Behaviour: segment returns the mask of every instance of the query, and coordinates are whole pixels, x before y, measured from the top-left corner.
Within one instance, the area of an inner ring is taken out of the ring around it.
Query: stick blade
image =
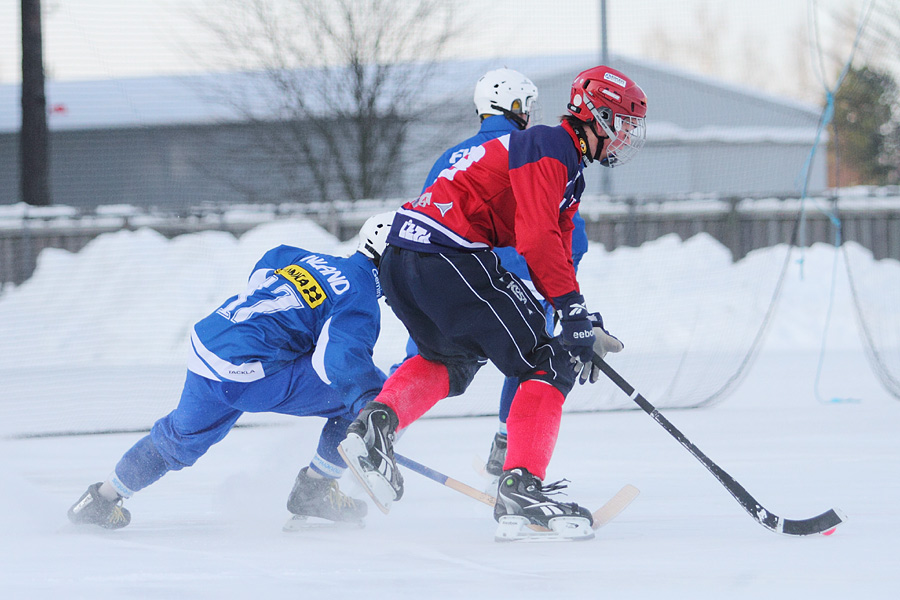
[[[780,532],[787,535],[800,536],[805,536],[818,534],[829,535],[833,534],[837,526],[847,520],[846,515],[839,510],[835,509],[831,509],[817,516],[803,520],[796,520],[784,519]]]
[[[606,503],[601,507],[592,513],[593,521],[593,529],[597,529],[607,524],[627,508],[640,493],[639,489],[630,484],[626,484]]]

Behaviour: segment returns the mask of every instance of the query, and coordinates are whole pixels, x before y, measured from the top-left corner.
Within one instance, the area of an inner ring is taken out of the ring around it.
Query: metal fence
[[[875,259],[890,258],[900,260],[900,195],[882,195],[875,197],[870,196],[833,200],[707,198],[645,201],[585,199],[580,210],[586,222],[589,240],[602,243],[609,251],[621,246],[635,247],[668,234],[676,234],[684,240],[704,231],[719,241],[731,251],[734,260],[739,260],[752,250],[790,242],[805,246],[817,243],[856,242],[872,251]],[[102,214],[46,215],[36,212],[10,218],[0,217],[0,284],[25,282],[34,271],[39,253],[48,247],[78,252],[99,234],[148,226],[168,237],[209,230],[227,231],[238,236],[259,224],[288,216],[307,216],[343,240],[351,238],[369,215],[399,206],[399,200],[387,200],[320,205],[292,205],[209,208],[185,214],[156,215],[144,213],[117,215],[107,212]],[[236,210],[248,211],[254,218],[230,219],[228,214]]]
[[[590,240],[602,243],[609,250],[622,246],[634,247],[668,234],[676,234],[683,240],[702,232],[709,234],[729,249],[734,260],[739,260],[755,249],[790,243],[800,246],[807,246],[817,243],[837,244],[853,241],[870,250],[876,260],[890,258],[900,261],[900,196],[877,198],[857,198],[835,201],[787,199],[718,199],[714,200],[643,202],[627,201],[610,210],[588,204],[582,211]]]

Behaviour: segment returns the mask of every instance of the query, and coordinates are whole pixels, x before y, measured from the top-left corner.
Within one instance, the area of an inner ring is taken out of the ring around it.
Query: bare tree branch
[[[454,21],[454,2],[430,0],[224,0],[205,3],[206,9],[193,15],[219,42],[215,57],[219,67],[244,73],[211,94],[248,123],[282,123],[275,136],[270,128],[258,128],[267,138],[256,141],[257,151],[270,158],[288,187],[295,190],[296,200],[328,200],[336,196],[353,199],[377,197],[392,193],[399,186],[400,166],[410,127],[428,108],[422,100],[422,91],[451,40],[461,33]]]

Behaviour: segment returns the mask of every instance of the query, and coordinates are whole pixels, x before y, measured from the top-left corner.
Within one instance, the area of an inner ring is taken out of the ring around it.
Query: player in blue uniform
[[[359,521],[366,513],[366,503],[344,496],[336,481],[347,467],[335,449],[355,416],[378,393],[387,376],[373,364],[373,351],[380,329],[380,286],[378,271],[393,213],[372,216],[361,229],[358,251],[347,259],[282,245],[267,252],[255,266],[246,288],[193,327],[186,380],[178,407],[155,423],[150,432],[123,455],[106,481],[93,484],[67,512],[71,522],[118,530],[130,523],[130,514],[121,502],[172,471],[193,465],[212,445],[222,440],[244,412],[269,412],[327,418],[314,459],[298,475],[286,505],[292,514],[338,521]]]
[[[435,182],[442,171],[449,168],[468,154],[471,149],[491,140],[528,127],[537,102],[538,90],[532,81],[522,74],[514,70],[503,68],[487,72],[476,83],[473,100],[482,124],[477,134],[446,150],[433,165],[422,189],[422,193]],[[507,430],[506,423],[513,398],[520,382],[517,377],[506,377],[501,392],[499,411],[499,428],[493,439],[485,470],[495,478],[502,474],[507,448]],[[513,247],[499,247],[494,249],[503,267],[518,276],[540,302],[546,317],[547,332],[552,336],[554,331],[554,310],[550,303],[541,297],[532,284],[528,266],[523,256]],[[576,271],[583,256],[588,251],[588,240],[583,219],[577,211],[573,216],[573,228],[571,246],[573,263]],[[418,350],[411,338],[407,342],[405,360],[417,354]],[[398,364],[392,367],[391,372],[396,370]]]

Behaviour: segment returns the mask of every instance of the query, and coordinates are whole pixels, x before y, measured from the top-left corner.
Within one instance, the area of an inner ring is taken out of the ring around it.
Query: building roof
[[[246,121],[243,112],[222,98],[244,98],[256,117],[277,119],[265,101],[266,94],[274,93],[269,79],[258,73],[216,73],[196,75],[144,77],[86,81],[47,81],[46,88],[50,131],[105,129]],[[614,55],[609,62],[639,83],[648,95],[648,138],[658,142],[753,141],[813,142],[820,113],[818,107],[684,72],[664,65]],[[441,62],[419,100],[437,105],[470,103],[475,81],[487,70],[503,66],[522,71],[538,85],[545,114],[544,122],[551,122],[565,110],[572,78],[581,70],[597,65],[595,55],[571,55]],[[21,116],[20,84],[0,84],[0,134],[19,131]]]

